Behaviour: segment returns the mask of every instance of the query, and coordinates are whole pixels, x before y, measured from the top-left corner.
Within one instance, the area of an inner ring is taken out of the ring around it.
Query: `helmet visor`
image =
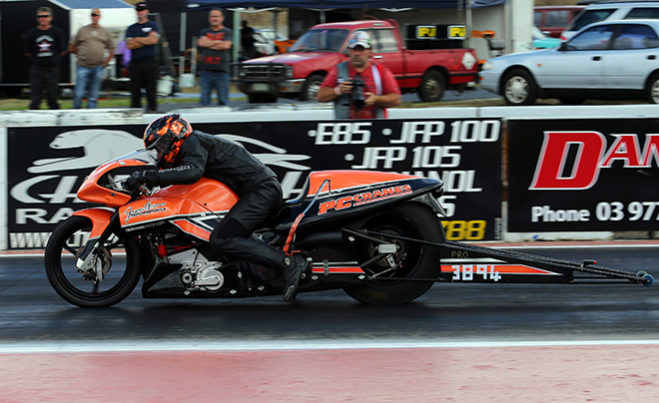
[[[160,160],[169,150],[171,143],[171,135],[168,133],[159,137],[151,144],[145,149],[152,150],[156,151],[157,155],[157,160]]]

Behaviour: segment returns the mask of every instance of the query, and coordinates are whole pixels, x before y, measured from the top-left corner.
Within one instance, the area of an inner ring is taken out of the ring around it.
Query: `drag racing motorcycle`
[[[214,179],[204,178],[193,184],[175,185],[153,189],[144,188],[128,189],[127,180],[134,171],[155,168],[154,152],[142,150],[123,156],[97,167],[86,179],[78,191],[79,199],[104,206],[77,211],[55,228],[46,247],[45,264],[48,279],[57,293],[68,302],[83,307],[102,307],[116,304],[131,294],[141,277],[143,297],[250,297],[281,294],[285,285],[280,271],[246,262],[227,260],[210,247],[209,238],[212,231],[239,198],[228,187]],[[285,203],[276,216],[252,236],[281,249],[288,254],[302,254],[310,263],[310,271],[302,275],[299,292],[343,288],[347,294],[359,301],[370,304],[400,304],[409,302],[425,293],[441,274],[439,248],[430,246],[444,241],[443,229],[437,215],[443,212],[437,201],[443,190],[442,181],[394,173],[363,171],[322,171],[310,173],[300,196]],[[428,243],[411,242],[415,239]]]

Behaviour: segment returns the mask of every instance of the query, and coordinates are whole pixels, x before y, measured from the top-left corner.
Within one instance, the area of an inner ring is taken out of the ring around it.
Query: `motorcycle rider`
[[[190,123],[178,114],[169,114],[154,120],[144,131],[144,142],[147,150],[154,149],[157,153],[158,169],[134,172],[127,185],[132,188],[144,184],[148,186],[194,183],[203,176],[215,179],[225,184],[238,195],[239,199],[210,235],[210,244],[228,258],[245,260],[273,268],[281,268],[286,283],[283,296],[284,301],[289,302],[294,299],[302,273],[307,271],[309,264],[304,256],[298,255],[287,256],[283,251],[251,238],[251,233],[278,211],[282,203],[282,190],[274,172],[241,146],[233,141],[192,129]]]

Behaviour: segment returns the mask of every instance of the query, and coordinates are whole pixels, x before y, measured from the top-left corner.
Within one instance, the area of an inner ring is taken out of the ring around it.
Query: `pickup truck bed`
[[[418,92],[420,99],[426,102],[439,101],[447,88],[460,88],[478,79],[476,54],[474,50],[459,47],[447,49],[415,50],[406,49],[396,22],[392,20],[367,20],[362,21],[320,24],[313,27],[298,40],[290,49],[288,53],[248,60],[235,66],[234,78],[240,90],[247,94],[250,102],[274,102],[278,97],[295,98],[302,100],[314,100],[317,92],[325,76],[333,66],[347,60],[347,42],[353,31],[366,30],[373,40],[372,60],[385,65],[391,70],[403,92]]]

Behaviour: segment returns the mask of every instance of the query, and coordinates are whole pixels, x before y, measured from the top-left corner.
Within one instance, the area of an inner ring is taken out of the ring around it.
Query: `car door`
[[[604,88],[611,89],[635,89],[639,90],[644,88],[647,76],[659,66],[659,38],[653,27],[643,24],[621,24],[618,32],[613,39],[612,49],[604,59]]]
[[[604,59],[609,49],[610,40],[616,27],[609,25],[602,25],[593,27],[581,32],[565,43],[557,51],[547,52],[538,56],[531,67],[540,86],[544,88],[585,89],[599,89],[603,87]]]
[[[398,46],[398,42],[394,33],[393,29],[389,28],[384,29],[371,29],[367,30],[371,37],[373,42],[373,46],[371,54],[372,59],[377,63],[382,64],[389,68],[389,69],[398,80],[401,79],[405,72],[403,64],[403,55]]]

